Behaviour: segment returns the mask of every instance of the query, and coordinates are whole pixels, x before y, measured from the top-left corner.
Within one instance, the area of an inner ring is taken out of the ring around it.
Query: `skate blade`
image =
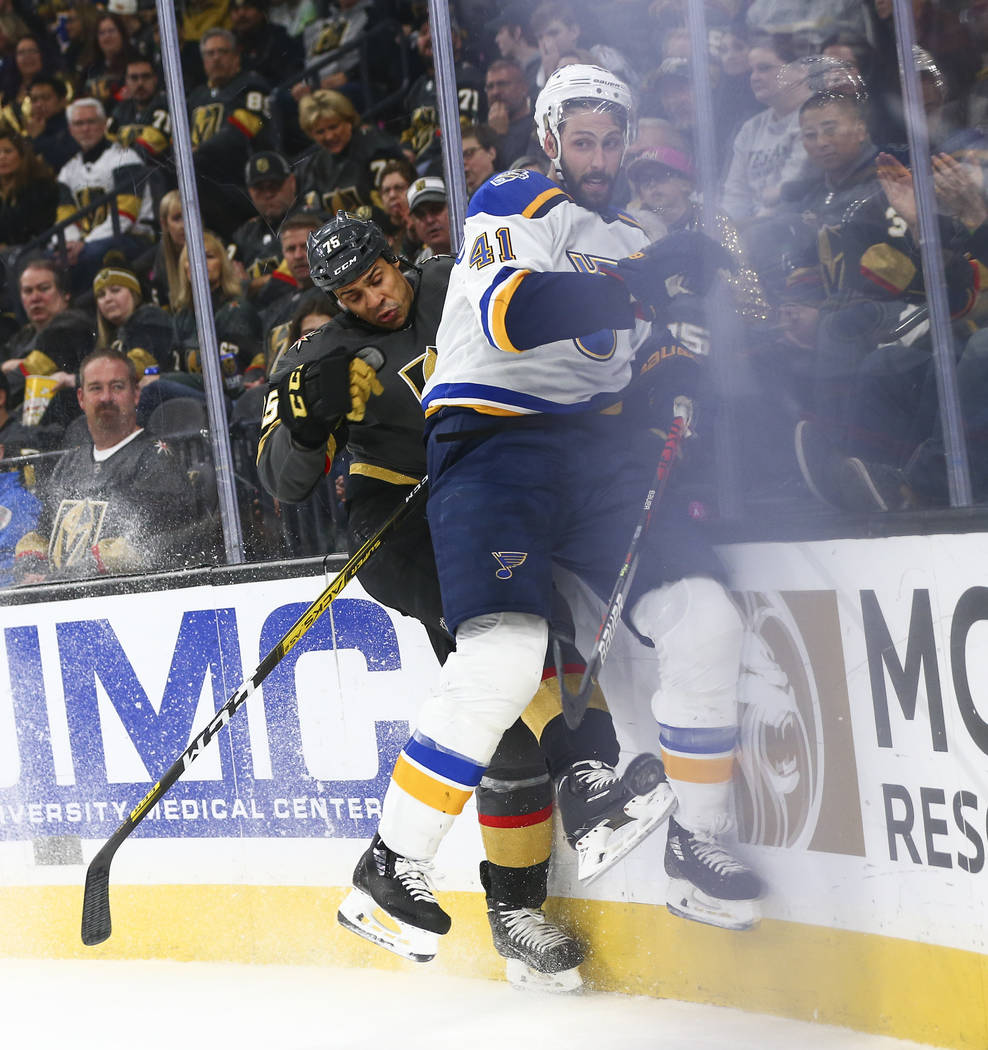
[[[667,908],[670,913],[678,917],[733,931],[742,931],[750,929],[758,923],[761,916],[757,900],[727,900],[716,898],[702,892],[686,879],[670,879],[667,891]]]
[[[582,990],[583,982],[578,967],[554,973],[542,973],[529,966],[519,959],[507,959],[506,964],[506,978],[513,988],[523,991],[539,991],[553,993],[574,993]]]
[[[636,796],[625,805],[625,813],[634,819],[618,828],[612,828],[605,823],[597,826],[579,839],[575,845],[578,855],[578,880],[582,883],[589,883],[600,876],[623,858],[666,820],[676,807],[676,797],[669,783],[664,781],[645,796]]]
[[[340,905],[337,917],[339,923],[348,930],[397,955],[416,962],[428,962],[434,958],[438,949],[438,934],[420,928],[395,918],[378,905],[369,895],[358,889],[353,889]]]

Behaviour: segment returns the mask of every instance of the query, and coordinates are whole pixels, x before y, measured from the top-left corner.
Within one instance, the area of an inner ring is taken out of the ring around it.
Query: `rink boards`
[[[580,932],[592,948],[584,973],[597,987],[742,1007],[955,1047],[988,1047],[988,970],[985,938],[988,832],[988,537],[963,535],[742,546],[726,549],[750,636],[741,692],[741,756],[736,783],[744,853],[771,885],[760,928],[740,935],[674,919],[665,910],[662,831],[590,888],[578,885],[566,846],[556,849],[550,910]],[[150,786],[326,585],[323,575],[296,579],[225,583],[0,608],[0,953],[12,956],[158,957],[413,967],[372,949],[335,926],[335,911],[356,858],[374,828],[392,762],[406,736],[408,720],[438,672],[421,628],[371,602],[355,584],[344,592],[118,853],[111,875],[114,934],[101,949],[83,949],[78,934],[84,865]],[[442,848],[440,889],[455,921],[435,965],[453,973],[500,976],[502,968],[491,947],[477,874],[480,844],[471,806]],[[657,747],[649,705],[655,668],[649,652],[624,634],[612,649],[602,680],[627,754]],[[572,595],[584,635],[596,614],[584,596]]]

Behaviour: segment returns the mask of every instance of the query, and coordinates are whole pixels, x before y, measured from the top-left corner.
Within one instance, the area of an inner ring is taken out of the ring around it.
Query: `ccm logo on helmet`
[[[332,271],[332,275],[333,277],[337,276],[355,264],[357,260],[356,255],[343,263]]]

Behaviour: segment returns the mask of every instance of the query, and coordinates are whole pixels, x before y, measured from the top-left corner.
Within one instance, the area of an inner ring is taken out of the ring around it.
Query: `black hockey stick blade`
[[[616,580],[583,675],[575,693],[566,687],[562,671],[562,651],[557,639],[553,639],[553,647],[561,698],[562,711],[567,725],[573,731],[580,726],[599,674],[615,636],[637,568],[641,542],[647,531],[655,508],[659,503],[685,432],[687,424],[685,417],[677,416],[673,420],[657,466],[653,487],[648,492],[628,550]]]
[[[134,808],[96,854],[87,869],[83,900],[81,931],[82,940],[88,947],[100,944],[110,936],[112,928],[109,895],[110,866],[118,848],[253,693],[281,660],[301,639],[340,593],[381,547],[390,532],[404,519],[423,496],[427,487],[427,478],[423,478],[410,492],[374,535],[361,546],[340,570],[338,574],[264,658],[249,679],[244,681]]]

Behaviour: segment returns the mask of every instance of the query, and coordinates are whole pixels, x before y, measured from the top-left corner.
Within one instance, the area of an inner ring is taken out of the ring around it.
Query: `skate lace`
[[[601,767],[586,767],[574,769],[572,776],[578,783],[592,790],[598,790],[609,787],[620,779],[610,767],[605,766]]]
[[[522,945],[543,951],[569,943],[571,938],[548,920],[540,910],[524,908],[500,910],[500,917],[512,938]]]
[[[426,902],[438,905],[430,880],[431,866],[420,861],[413,861],[406,858],[396,857],[395,864],[395,877],[414,900],[418,902]]]
[[[748,870],[742,862],[721,848],[715,843],[693,837],[692,850],[697,859],[706,866],[718,873],[737,872],[744,872]]]

